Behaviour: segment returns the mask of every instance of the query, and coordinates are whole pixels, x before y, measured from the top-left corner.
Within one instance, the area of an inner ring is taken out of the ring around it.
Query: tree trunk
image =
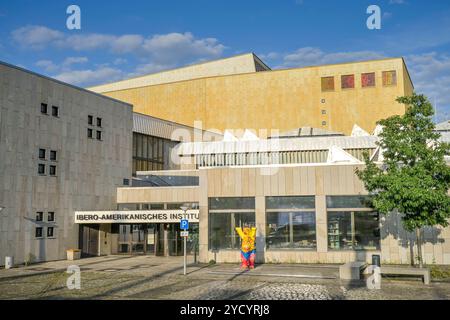
[[[418,252],[417,250],[418,255],[419,265],[420,268],[423,268],[422,248],[421,247],[422,243],[421,238],[421,232],[420,228],[417,228],[416,231],[416,240],[417,246]]]
[[[411,236],[409,240],[410,257],[410,265],[413,266],[415,265],[414,248],[414,243],[412,235]]]

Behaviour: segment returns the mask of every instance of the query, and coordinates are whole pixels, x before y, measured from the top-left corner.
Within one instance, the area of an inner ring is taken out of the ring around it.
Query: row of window
[[[50,222],[55,222],[55,212],[51,211],[47,212],[46,216],[46,220],[44,220],[45,216],[43,211],[39,211],[37,212],[36,213],[36,219],[35,217],[36,222],[45,222],[43,221]],[[35,237],[38,238],[43,238],[44,227],[39,226],[35,228]],[[53,238],[54,236],[54,227],[50,226],[47,227],[47,231],[46,233],[48,238]]]
[[[88,115],[88,125],[89,125],[93,126],[94,124],[94,117],[92,115]],[[102,118],[97,117],[96,119],[96,123],[97,127],[102,127]]]
[[[39,148],[39,150],[38,154],[39,160],[43,160],[43,161],[47,160],[47,150],[42,148]],[[57,161],[57,151],[54,150],[50,150],[49,155],[49,160],[52,161]]]
[[[90,128],[88,128],[87,131],[87,137],[91,139],[94,139],[94,130]],[[95,138],[98,140],[102,140],[102,131],[100,131],[96,130],[96,134]]]
[[[361,88],[376,87],[376,75],[375,71],[370,73],[361,73]],[[397,84],[397,79],[396,70],[390,71],[382,71],[382,82],[383,86],[392,86]],[[329,76],[327,77],[321,77],[321,87],[322,91],[335,91],[335,76]],[[341,89],[351,89],[355,88],[355,74],[351,74],[347,75],[341,75]]]
[[[43,235],[44,227],[36,227],[35,230],[35,237],[38,238],[43,238]],[[54,236],[54,227],[46,227],[47,231],[46,233],[48,238],[53,238]]]
[[[46,175],[47,173],[46,169],[46,165],[41,163],[39,163],[38,166],[38,174],[41,175]],[[56,165],[49,165],[48,168],[48,174],[51,176],[56,176],[57,169]]]
[[[40,222],[44,221],[44,212],[40,211],[38,212],[36,212],[36,221]],[[55,220],[55,212],[47,212],[47,222],[54,222]]]
[[[101,129],[102,125],[102,118],[96,117],[96,126],[98,127],[97,130],[92,129],[94,128],[88,127],[87,130],[87,137],[90,139],[96,139],[100,141],[102,140],[102,133]],[[88,125],[90,126],[94,126],[94,116],[92,115],[88,115]],[[94,135],[94,131],[95,133],[95,138]]]
[[[199,207],[198,203],[143,203],[138,204],[134,203],[126,203],[124,204],[118,204],[118,210],[124,211],[131,210],[133,211],[138,210],[180,210],[181,206],[187,205],[189,209],[198,209]]]
[[[328,246],[329,250],[377,250],[380,246],[380,238],[379,215],[368,207],[368,198],[359,196],[328,196],[327,201]],[[266,249],[316,249],[317,245],[316,233],[315,196],[289,196],[287,197],[266,197]],[[228,249],[240,249],[240,239],[235,231],[236,227],[255,226],[254,198],[209,198],[209,246],[211,250]]]
[[[41,103],[41,113],[44,114],[49,115],[49,111],[48,104],[44,103]],[[55,117],[59,117],[59,107],[57,106],[52,106],[51,109],[51,115]]]

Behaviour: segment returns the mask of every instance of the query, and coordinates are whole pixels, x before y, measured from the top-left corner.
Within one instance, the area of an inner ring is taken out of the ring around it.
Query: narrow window
[[[38,174],[43,175],[45,175],[45,165],[43,164],[39,164],[38,167]]]
[[[91,125],[93,124],[93,116],[92,115],[88,115],[88,124]]]
[[[55,220],[55,213],[53,212],[48,212],[47,219],[48,222],[54,222]]]
[[[96,136],[97,140],[101,140],[102,138],[101,131],[96,131]]]
[[[52,165],[50,165],[49,168],[50,168],[49,173],[51,176],[55,176],[56,174],[56,166]]]
[[[36,221],[43,221],[43,212],[36,212]]]
[[[46,150],[44,149],[39,149],[39,159],[44,160],[46,159]]]
[[[102,127],[102,119],[101,118],[97,118],[97,125],[98,127]]]
[[[89,128],[87,130],[87,134],[88,138],[93,138],[93,130]]]
[[[51,150],[50,153],[50,160],[52,161],[56,161],[57,159],[57,151]]]
[[[44,103],[41,103],[41,113],[43,114],[47,114],[48,112],[48,105]]]
[[[41,238],[42,236],[42,227],[36,227],[35,232],[35,237],[37,238]]]
[[[47,230],[47,237],[53,237],[54,235],[54,227],[48,227]]]
[[[57,117],[59,116],[59,107],[55,106],[52,106],[52,116]]]

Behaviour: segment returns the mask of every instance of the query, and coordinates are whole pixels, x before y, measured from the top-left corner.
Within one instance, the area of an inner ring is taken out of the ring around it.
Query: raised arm
[[[238,227],[234,228],[236,229],[236,231],[242,240],[243,238],[244,240],[244,234],[242,230],[242,228]]]

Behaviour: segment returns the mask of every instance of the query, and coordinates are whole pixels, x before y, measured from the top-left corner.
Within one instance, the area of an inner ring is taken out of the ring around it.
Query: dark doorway
[[[80,225],[80,233],[79,240],[80,238],[81,257],[89,257],[98,256],[99,254],[98,239],[99,241],[99,225],[95,224],[91,225]]]

